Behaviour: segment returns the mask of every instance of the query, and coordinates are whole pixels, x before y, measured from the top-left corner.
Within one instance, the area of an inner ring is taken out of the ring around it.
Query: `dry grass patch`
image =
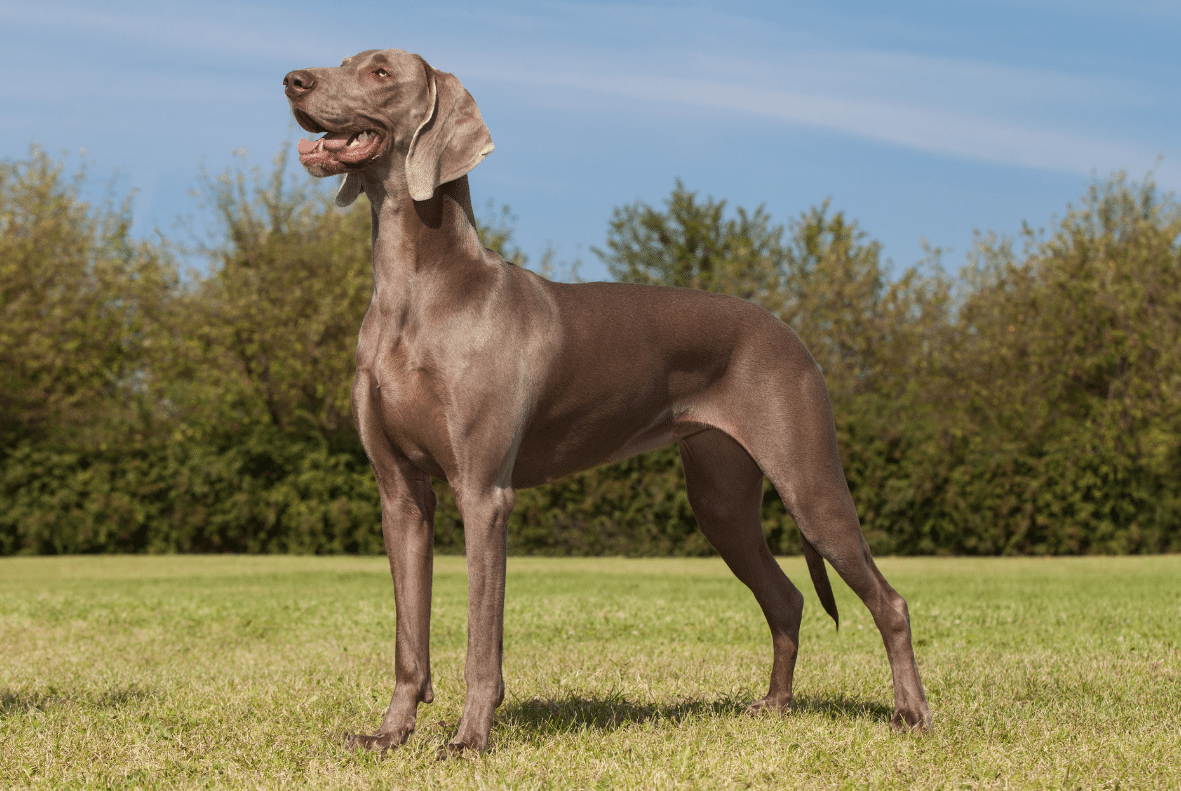
[[[475,760],[435,761],[435,749],[452,734],[462,709],[466,582],[462,558],[437,560],[432,649],[437,702],[420,708],[419,730],[405,747],[382,758],[346,752],[339,738],[376,727],[391,692],[394,613],[387,563],[379,558],[243,557],[95,557],[0,559],[0,787],[63,788],[485,788],[1161,788],[1181,786],[1181,557],[1054,559],[884,559],[882,569],[910,602],[916,647],[936,722],[934,734],[918,737],[891,733],[889,673],[881,643],[866,609],[838,584],[842,629],[836,633],[808,589],[794,711],[788,716],[743,717],[744,705],[763,692],[770,661],[769,637],[754,600],[717,560],[510,559],[505,662],[508,696],[494,726],[491,752]],[[804,589],[808,578],[801,560],[785,559],[782,565]]]

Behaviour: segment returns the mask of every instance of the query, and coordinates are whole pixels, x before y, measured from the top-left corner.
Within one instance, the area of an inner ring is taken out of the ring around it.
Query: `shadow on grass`
[[[64,708],[108,709],[121,707],[157,697],[156,691],[136,685],[103,690],[60,689],[53,687],[37,690],[0,690],[0,718],[36,711],[44,712]]]
[[[868,719],[878,722],[887,723],[892,719],[893,709],[887,705],[843,697],[831,698],[803,695],[796,695],[793,701],[792,711],[799,713],[811,713],[818,714],[834,721],[844,721],[862,719]]]
[[[683,699],[665,704],[644,704],[632,702],[621,696],[595,697],[568,696],[556,699],[535,698],[508,702],[497,712],[497,718],[503,726],[538,735],[550,735],[591,730],[606,732],[645,722],[666,722],[674,724],[687,720],[711,717],[738,717],[744,714],[750,701],[725,698],[711,700]],[[783,716],[789,717],[794,713],[815,713],[835,721],[865,719],[888,723],[893,711],[887,706],[860,700],[798,696],[793,704],[792,710]]]

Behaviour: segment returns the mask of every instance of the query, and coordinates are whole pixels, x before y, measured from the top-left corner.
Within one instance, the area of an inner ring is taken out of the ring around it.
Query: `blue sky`
[[[809,3],[773,2],[626,3],[560,2],[326,4],[297,2],[113,3],[0,0],[0,158],[23,158],[33,142],[75,167],[84,148],[94,182],[105,183],[117,168],[119,193],[135,188],[136,233],[171,232],[178,215],[201,215],[192,191],[201,167],[216,174],[233,164],[232,151],[246,149],[246,162],[266,168],[280,149],[297,141],[280,83],[287,70],[333,64],[363,49],[393,47],[421,53],[433,66],[456,74],[478,101],[497,148],[471,175],[474,200],[508,203],[516,216],[517,241],[535,263],[549,244],[563,261],[581,258],[583,278],[599,279],[606,273],[588,247],[602,244],[612,207],[640,200],[659,204],[680,177],[690,189],[751,208],[761,203],[781,222],[828,198],[878,240],[898,268],[922,258],[921,239],[951,250],[943,262],[952,271],[962,265],[975,228],[1013,235],[1024,221],[1046,227],[1083,193],[1091,178],[1123,169],[1137,179],[1152,169],[1162,189],[1181,189],[1181,3],[1152,0],[994,0],[982,2]]]

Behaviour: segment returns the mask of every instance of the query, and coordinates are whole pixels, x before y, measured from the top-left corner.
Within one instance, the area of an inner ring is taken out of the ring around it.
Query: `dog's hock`
[[[479,164],[494,148],[489,131],[483,121],[474,99],[455,76],[427,66],[429,82],[429,110],[423,122],[415,132],[406,158],[405,167],[409,193],[415,201],[429,200],[439,185],[460,178]]]

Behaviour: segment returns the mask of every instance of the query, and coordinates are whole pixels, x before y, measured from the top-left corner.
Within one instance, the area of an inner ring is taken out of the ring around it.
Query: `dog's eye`
[[[379,68],[373,73],[379,77],[388,77],[389,75],[387,71],[383,68]]]

